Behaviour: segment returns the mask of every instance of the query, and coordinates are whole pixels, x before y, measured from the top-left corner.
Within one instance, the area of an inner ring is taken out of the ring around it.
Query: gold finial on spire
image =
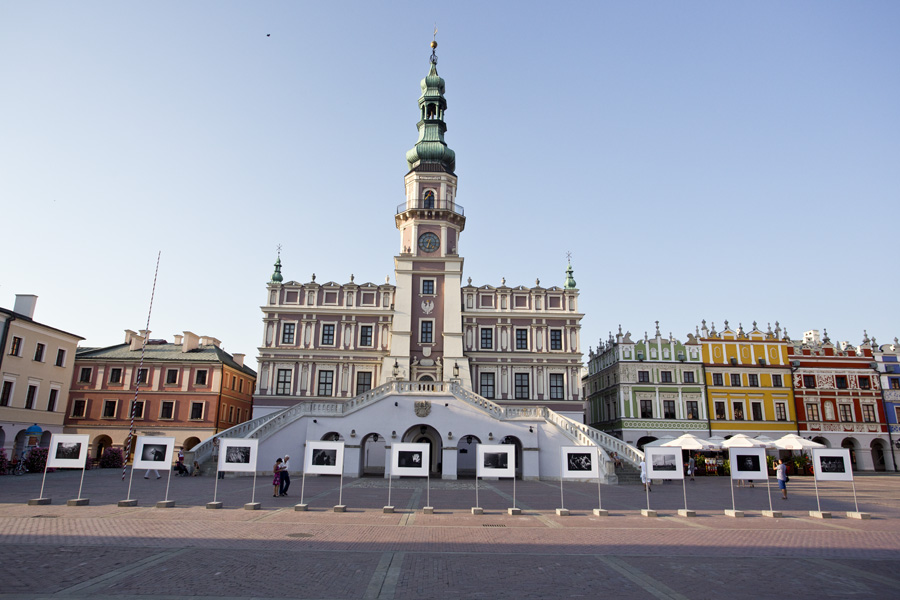
[[[438,29],[436,23],[435,24],[432,43],[431,41],[430,46],[432,49],[432,53],[430,61],[431,63],[436,64],[437,62],[436,49],[438,45],[436,41],[436,36]]]

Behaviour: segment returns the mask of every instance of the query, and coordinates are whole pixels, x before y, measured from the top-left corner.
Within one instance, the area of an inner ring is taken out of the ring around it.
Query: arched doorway
[[[321,437],[321,441],[343,441],[343,437],[340,433],[336,432],[329,432]]]
[[[183,447],[184,451],[188,451],[200,443],[199,438],[195,437],[190,437],[184,440]]]
[[[377,433],[371,433],[364,436],[361,441],[360,466],[360,471],[361,475],[377,475],[384,476],[385,470],[385,440],[384,436]]]
[[[429,468],[431,473],[439,474],[442,470],[442,439],[439,433],[432,427],[428,425],[422,424],[411,427],[405,432],[401,438],[402,442],[413,443],[426,443],[429,445],[430,462]]]
[[[852,470],[855,471],[857,470],[857,463],[856,450],[859,446],[857,441],[853,437],[844,438],[841,443],[841,447],[849,450]]]
[[[877,471],[886,471],[886,466],[885,453],[886,449],[883,440],[875,439],[870,444],[874,470]]]
[[[831,446],[830,442],[825,438],[817,436],[817,437],[812,438],[812,441],[819,443],[823,445],[827,448],[830,448]]]
[[[469,434],[460,436],[457,446],[458,453],[457,464],[457,474],[459,478],[474,478],[476,474],[477,451],[476,446],[482,442],[477,436]]]
[[[112,446],[112,441],[110,437],[106,435],[98,435],[93,441],[92,445],[93,449],[92,453],[94,460],[99,461],[105,448]]]
[[[509,435],[501,439],[501,444],[511,444],[515,446],[515,471],[517,480],[522,478],[522,443],[520,439],[514,436]]]
[[[659,439],[653,436],[645,436],[640,438],[639,438],[636,445],[638,449],[643,450],[644,445],[653,442]]]

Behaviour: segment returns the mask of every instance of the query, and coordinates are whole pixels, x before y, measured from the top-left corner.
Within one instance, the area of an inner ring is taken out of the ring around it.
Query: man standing
[[[289,466],[289,455],[285,455],[283,461],[281,468],[280,492],[280,496],[288,496],[287,492],[290,485]]]
[[[696,468],[696,462],[694,456],[690,454],[688,464],[688,472],[691,481],[694,481],[694,475]]]
[[[782,493],[782,498],[786,500],[787,498],[786,484],[788,480],[788,477],[786,471],[786,466],[781,458],[779,459],[775,470],[778,483],[778,486]]]

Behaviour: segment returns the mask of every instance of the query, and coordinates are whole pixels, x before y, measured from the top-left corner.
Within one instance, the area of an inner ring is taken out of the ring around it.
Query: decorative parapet
[[[884,390],[884,400],[892,402],[900,402],[900,390]]]
[[[842,423],[801,421],[800,424],[805,424],[808,431],[813,432],[817,431],[828,432],[853,433],[878,433],[882,431],[883,424],[879,423]]]

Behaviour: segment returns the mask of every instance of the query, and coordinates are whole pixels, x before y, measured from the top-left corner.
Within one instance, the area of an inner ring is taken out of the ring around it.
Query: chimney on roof
[[[174,345],[182,345],[183,341],[183,337],[181,334],[177,334],[175,335],[174,336]]]
[[[29,318],[33,318],[37,299],[37,295],[27,294],[16,294],[16,298],[13,311],[26,316]]]
[[[200,337],[193,333],[188,331],[183,331],[184,339],[182,345],[182,352],[186,353],[198,348],[200,343]]]
[[[129,350],[132,351],[141,350],[144,343],[145,338],[142,336],[132,332],[130,340],[130,345]]]
[[[236,353],[232,355],[233,359],[238,365],[242,367],[244,366],[244,362],[245,354],[241,353]]]
[[[124,343],[126,344],[130,344],[131,342],[132,336],[137,335],[137,333],[129,329],[125,329],[125,338]]]
[[[218,347],[222,344],[217,338],[210,336],[200,336],[200,345],[206,346],[210,345],[213,346]]]
[[[151,331],[149,330],[140,330],[140,334],[143,338],[148,339],[150,339],[150,335]]]

